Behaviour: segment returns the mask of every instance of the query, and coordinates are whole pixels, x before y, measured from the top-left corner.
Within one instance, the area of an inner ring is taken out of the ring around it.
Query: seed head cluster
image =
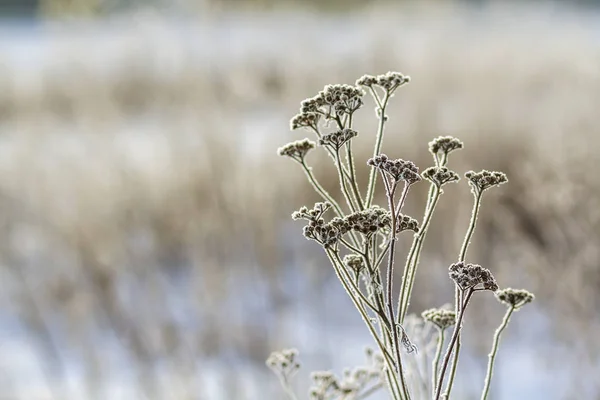
[[[345,128],[328,134],[323,135],[319,141],[320,146],[327,146],[331,148],[335,151],[337,151],[347,142],[358,135],[358,132],[352,129]]]
[[[440,329],[444,330],[452,326],[456,323],[456,315],[455,311],[450,310],[442,308],[434,308],[423,311],[421,315],[424,320],[430,322]]]
[[[453,151],[458,149],[462,149],[464,145],[460,140],[451,136],[440,136],[429,142],[429,151],[435,156],[442,154],[446,155]]]
[[[419,231],[418,224],[417,220],[411,217],[406,215],[400,214],[397,219],[396,232],[397,233],[399,233],[408,230],[413,231],[416,233],[420,232]]]
[[[356,86],[364,86],[370,88],[374,86],[378,86],[390,93],[397,89],[399,87],[409,82],[410,82],[410,77],[402,74],[398,72],[386,72],[388,73],[376,76],[370,75],[364,75],[356,81]]]
[[[479,172],[469,171],[464,174],[472,188],[472,190],[475,194],[479,194],[491,187],[506,183],[508,180],[506,174],[500,172],[483,170]]]
[[[281,156],[285,156],[289,157],[298,162],[303,162],[308,152],[314,148],[316,144],[308,139],[302,139],[304,140],[295,141],[288,144],[278,149],[278,154]]]
[[[362,97],[364,93],[361,89],[351,85],[343,84],[338,84],[334,85],[326,85],[323,90],[313,97],[302,101],[300,110],[301,114],[310,113],[319,113],[323,115],[327,118],[339,117],[345,114],[352,114],[363,105]]]
[[[302,128],[309,128],[316,131],[318,127],[319,122],[322,116],[319,112],[304,112],[296,115],[292,118],[290,122],[290,126],[291,130],[294,130]]]
[[[368,165],[379,169],[393,178],[395,182],[405,181],[411,184],[415,183],[421,180],[418,169],[414,163],[410,161],[406,161],[401,159],[391,160],[384,154],[370,158],[367,162]]]
[[[478,265],[474,264],[466,264],[463,262],[453,263],[449,268],[449,272],[450,278],[454,280],[459,287],[464,290],[474,288],[479,285],[484,289],[494,291],[498,290],[498,286],[496,281],[489,270]]]
[[[300,364],[297,360],[298,356],[298,351],[295,349],[284,349],[284,350],[273,352],[271,354],[266,361],[267,366],[275,372],[283,375],[288,378],[297,372],[300,368]]]
[[[391,226],[391,213],[378,206],[373,206],[363,211],[358,211],[350,214],[344,218],[347,223],[349,228],[366,236],[369,236],[381,229],[388,228]]]
[[[342,377],[337,377],[332,371],[320,371],[312,373],[311,377],[313,384],[310,389],[308,397],[312,400],[353,399],[358,398],[369,388],[381,382],[383,378],[383,372],[384,362],[382,354],[374,353],[372,349],[367,349],[367,365],[351,369],[345,369]]]
[[[435,184],[439,188],[447,183],[456,182],[460,179],[459,175],[446,167],[437,167],[433,166],[435,167],[430,167],[423,171],[421,175],[423,178]]]
[[[363,270],[365,268],[365,264],[362,256],[360,256],[356,254],[350,254],[345,256],[343,262],[346,267],[351,270],[356,274],[354,275],[360,275],[360,274]]]
[[[499,301],[514,309],[518,309],[534,300],[535,296],[527,290],[519,289],[506,288],[496,292],[496,296]]]
[[[335,217],[330,222],[326,223],[322,215],[331,207],[331,203],[316,203],[314,208],[309,211],[307,207],[303,207],[291,215],[294,220],[303,219],[308,221],[308,225],[304,227],[303,234],[307,239],[314,240],[321,244],[326,248],[334,247],[345,234],[351,231],[358,232],[368,237],[379,230],[388,229],[391,225],[391,214],[382,208],[377,206],[373,206],[368,209],[351,213],[343,218]]]

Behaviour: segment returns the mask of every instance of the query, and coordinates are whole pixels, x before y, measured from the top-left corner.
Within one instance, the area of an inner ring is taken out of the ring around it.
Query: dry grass
[[[596,359],[600,344],[594,337],[600,293],[600,182],[594,172],[599,162],[600,126],[596,109],[600,101],[600,39],[592,36],[592,24],[573,25],[576,13],[532,22],[525,17],[509,22],[504,10],[480,19],[486,26],[465,23],[465,14],[446,11],[427,16],[407,13],[396,18],[376,10],[367,17],[348,16],[346,22],[310,16],[252,16],[230,38],[193,31],[191,41],[160,20],[135,18],[129,28],[115,28],[112,41],[54,33],[48,62],[24,72],[5,62],[0,96],[1,136],[0,180],[3,312],[28,325],[26,340],[37,348],[56,398],[66,398],[59,383],[66,377],[67,351],[83,361],[89,398],[113,375],[108,369],[110,349],[122,349],[150,398],[196,398],[194,385],[206,371],[196,363],[237,353],[259,362],[284,339],[283,314],[297,298],[288,292],[286,264],[298,262],[298,253],[307,249],[287,217],[291,211],[313,199],[300,171],[274,154],[279,145],[300,137],[288,132],[287,120],[296,112],[298,102],[330,82],[351,83],[362,74],[399,70],[412,76],[413,82],[395,98],[384,152],[428,166],[427,142],[435,136],[449,134],[463,139],[467,149],[452,161],[456,170],[487,168],[505,171],[512,182],[485,202],[472,257],[492,270],[502,286],[526,286],[538,295],[537,309],[553,321],[548,337],[578,341],[571,359]],[[443,194],[419,273],[439,274],[439,289],[421,287],[417,277],[415,310],[452,298],[444,267],[459,249],[471,195],[459,185]],[[323,261],[316,252],[306,274],[317,288],[316,302],[325,298]],[[181,380],[161,383],[157,360],[166,360],[167,375]],[[376,129],[367,117],[357,125],[364,138]],[[320,36],[334,31],[337,44],[315,44]],[[274,33],[286,37],[271,47],[263,38]],[[333,169],[330,175],[319,176],[328,187],[337,187]],[[571,386],[590,387],[574,374]],[[418,215],[417,202],[407,204],[409,214]],[[204,21],[210,32],[217,32],[217,22]],[[183,393],[165,397],[170,389],[181,386]],[[370,150],[365,148],[359,158],[365,160]],[[193,57],[193,48],[207,57]],[[366,166],[358,177],[365,182]],[[224,364],[230,372],[238,364]],[[229,392],[225,398],[243,398]],[[486,330],[497,324],[492,317]],[[308,29],[300,35],[294,27]]]

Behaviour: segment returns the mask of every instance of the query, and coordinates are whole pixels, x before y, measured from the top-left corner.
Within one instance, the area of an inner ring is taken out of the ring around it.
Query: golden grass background
[[[423,169],[431,164],[426,142],[439,135],[455,135],[464,141],[466,150],[452,155],[451,166],[462,174],[469,169],[494,169],[506,172],[511,182],[486,196],[469,259],[492,269],[501,286],[525,287],[538,295],[534,306],[519,313],[504,342],[524,340],[552,376],[566,380],[568,389],[561,398],[592,398],[600,393],[600,386],[589,376],[598,370],[600,282],[600,181],[599,177],[600,34],[590,15],[566,9],[503,7],[479,10],[446,7],[427,9],[377,7],[341,16],[283,11],[262,14],[227,12],[185,21],[184,28],[159,14],[148,11],[98,23],[56,22],[44,26],[47,56],[24,67],[0,54],[0,237],[2,268],[0,311],[15,329],[3,328],[5,341],[31,350],[41,388],[31,393],[20,369],[6,362],[1,366],[12,398],[83,398],[230,399],[279,398],[272,379],[266,372],[246,378],[246,367],[257,372],[270,351],[294,344],[294,333],[309,329],[319,335],[336,325],[336,310],[321,306],[331,298],[332,274],[318,249],[301,238],[301,226],[290,222],[290,212],[315,200],[299,168],[276,156],[276,147],[305,136],[289,132],[288,122],[301,101],[329,83],[352,83],[363,74],[400,70],[414,79],[393,98],[383,150],[390,156],[412,159]],[[465,183],[446,189],[433,221],[416,283],[415,313],[450,300],[453,293],[445,267],[455,258],[468,222],[472,199]],[[502,310],[490,296],[475,306],[466,326],[475,353],[483,360]],[[361,112],[358,160],[367,160],[376,125],[371,102]],[[319,178],[333,191],[338,181],[325,155],[310,157]],[[301,309],[314,310],[321,324],[307,328],[289,323]],[[421,217],[425,184],[408,199],[409,215]],[[129,365],[124,392],[114,389],[119,356]],[[328,349],[325,365],[336,359],[336,348]],[[217,396],[206,381],[229,390]],[[367,166],[359,167],[359,179],[364,185]],[[305,287],[290,281],[290,276],[307,280]],[[463,366],[458,379],[470,376]],[[309,345],[314,354],[324,347]],[[73,379],[72,363],[79,366]]]

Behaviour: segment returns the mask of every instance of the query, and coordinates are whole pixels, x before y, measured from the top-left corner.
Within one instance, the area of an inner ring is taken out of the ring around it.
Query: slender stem
[[[312,185],[316,192],[325,200],[331,203],[338,217],[342,218],[344,215],[342,210],[338,203],[334,199],[320,184],[317,180],[312,172],[312,168],[308,167],[308,166],[304,160],[300,163],[309,181]]]
[[[297,400],[297,398],[290,385],[287,378],[284,374],[278,374],[280,379],[281,384],[284,390],[288,396],[291,400]]]
[[[337,167],[339,174],[340,185],[345,198],[351,212],[357,211],[357,206],[353,202],[347,187],[346,179],[344,178],[343,171],[340,155],[338,150],[335,154],[336,154],[336,159]]]
[[[327,255],[339,280],[348,294],[351,300],[361,315],[368,328],[383,354],[386,361],[387,366],[391,371],[395,371],[395,365],[392,357],[387,350],[386,346],[381,341],[369,316],[364,308],[360,304],[359,300],[354,295],[348,283],[341,272],[342,268],[337,262],[335,256],[337,253],[328,249],[325,249]],[[392,388],[392,393],[394,393],[394,387],[399,388],[399,384],[397,380],[396,374],[391,374],[393,379],[390,384]]]
[[[389,100],[389,96],[387,92],[383,99],[378,105],[380,112],[377,136],[373,154],[374,157],[378,155],[381,151],[382,143],[383,138],[386,119],[385,111]],[[365,207],[368,208],[371,206],[374,196],[376,181],[376,168],[372,168],[370,172],[368,184],[367,194],[365,203]],[[378,99],[378,96],[374,98]]]
[[[439,400],[445,375],[452,352],[454,346],[458,338],[459,333],[462,327],[462,323],[465,311],[469,301],[473,293],[473,288],[469,289],[465,299],[465,301],[461,308],[454,330],[452,337],[443,360],[442,367],[438,379],[435,392],[434,400]]]
[[[410,186],[408,183],[405,183],[404,189],[398,202],[398,204],[394,210],[394,218],[398,218],[404,205]]]
[[[360,255],[364,258],[366,258],[366,255],[359,249],[353,245],[347,242],[346,240],[342,239],[339,241],[346,247],[350,250]]]
[[[486,400],[488,396],[490,386],[493,373],[494,364],[498,349],[501,334],[508,324],[511,316],[515,309],[512,305],[507,311],[505,315],[501,324],[495,332],[491,351],[489,355],[489,359],[483,392],[482,393],[481,400]]]
[[[465,236],[459,255],[459,262],[464,262],[466,258],[466,254],[474,232],[480,208],[482,195],[481,191],[474,194],[474,203],[470,223]],[[449,399],[456,375],[460,351],[462,343],[460,333],[457,341],[456,350],[453,357],[448,385],[446,391],[446,398]],[[459,312],[458,308],[461,306],[462,302],[461,296],[462,292],[456,284],[455,291],[455,296],[456,312]]]
[[[445,338],[445,329],[441,329],[437,328],[439,329],[439,334],[437,342],[436,350],[434,358],[432,364],[432,387],[433,393],[435,396],[436,385],[436,381],[438,373],[439,364],[442,352],[442,350]]]
[[[352,144],[350,140],[346,144],[346,154],[348,166],[350,173],[350,183],[354,196],[356,202],[359,210],[365,210],[360,192],[357,181],[352,149]]]
[[[379,383],[371,387],[355,397],[355,400],[362,400],[366,399],[373,394],[379,390],[383,387],[383,383]]]
[[[398,322],[402,324],[407,312],[416,274],[419,258],[428,229],[432,219],[433,213],[442,192],[437,186],[433,185],[431,200],[430,205],[426,209],[422,224],[419,233],[415,235],[404,269],[402,286],[399,298],[399,306]]]
[[[459,262],[464,262],[466,258],[466,253],[472,237],[475,228],[478,215],[480,208],[482,193],[478,193],[474,195],[475,199],[470,222],[466,235],[459,254]]]
[[[405,398],[409,399],[408,389],[405,380],[403,372],[398,331],[395,326],[394,307],[392,303],[393,289],[393,273],[396,238],[396,219],[394,215],[394,196],[397,185],[396,181],[391,185],[388,184],[385,176],[383,176],[385,182],[388,187],[387,193],[389,210],[392,214],[390,246],[387,271],[387,276],[386,280],[387,288],[386,304],[388,311],[388,315],[392,330],[393,340],[393,346],[395,351],[397,367],[397,371],[401,381]],[[406,192],[409,185],[406,182],[404,191]]]
[[[358,182],[356,176],[356,170],[354,161],[353,157],[352,144],[352,140],[349,140],[346,144],[346,154],[348,167],[350,174],[350,182],[353,193],[358,206],[359,210],[364,210],[364,207],[361,195],[358,186]],[[350,114],[347,119],[347,127],[352,129],[353,115],[354,114]]]
[[[330,147],[324,146],[325,149],[332,159],[335,165],[336,161],[336,158],[335,153]],[[312,129],[315,133],[319,140],[322,136],[321,132],[319,131],[318,127],[311,127]],[[349,173],[345,167],[343,167],[343,175],[347,178],[349,178]]]

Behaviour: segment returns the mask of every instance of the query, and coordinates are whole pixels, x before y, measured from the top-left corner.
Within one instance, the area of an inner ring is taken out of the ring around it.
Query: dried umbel
[[[302,163],[304,160],[308,152],[315,148],[315,143],[306,138],[302,140],[292,142],[278,149],[278,154],[281,156],[285,156],[289,157],[298,162]]]
[[[382,171],[391,177],[395,182],[404,181],[410,184],[420,181],[419,170],[413,162],[400,159],[392,160],[388,158],[385,154],[381,154],[381,155],[371,158],[367,161],[367,164]]]
[[[529,303],[534,300],[535,296],[527,290],[521,289],[517,289],[508,288],[497,291],[495,295],[499,301],[516,310]]]
[[[459,181],[460,178],[458,174],[450,170],[446,167],[437,167],[433,166],[435,167],[430,167],[423,171],[421,177],[435,184],[439,188],[448,183],[455,182]]]
[[[451,136],[440,136],[429,142],[429,150],[435,157],[444,155],[445,157],[451,152],[458,149],[462,149],[464,145],[460,140]]]
[[[340,84],[336,85],[326,85],[323,90],[313,97],[305,100],[301,103],[301,114],[317,113],[322,115],[328,119],[352,114],[360,108],[363,104],[362,96],[364,96],[364,92],[360,89],[351,85]]]
[[[501,172],[483,170],[479,172],[469,171],[464,175],[468,180],[473,192],[476,194],[480,194],[484,191],[494,186],[497,186],[508,182],[507,175]]]
[[[309,396],[311,400],[353,399],[364,398],[382,383],[384,363],[383,356],[377,353],[374,353],[372,349],[367,349],[367,365],[358,367],[351,369],[345,369],[342,377],[338,377],[332,371],[319,371],[311,374],[311,378],[313,382],[309,392]]]
[[[309,128],[315,131],[318,129],[318,125],[321,118],[322,114],[315,112],[302,112],[293,117],[290,122],[290,126],[291,130],[296,130],[302,128]]]
[[[352,230],[360,233],[366,236],[370,236],[379,230],[390,227],[391,223],[391,213],[378,206],[373,206],[366,210],[353,213],[350,214],[346,217],[344,219]]]
[[[365,263],[363,257],[359,255],[355,254],[349,254],[344,257],[343,262],[346,267],[350,270],[357,276],[363,271],[365,267]]]
[[[323,146],[327,146],[336,151],[337,151],[347,142],[358,135],[357,131],[350,129],[346,128],[327,134],[323,135],[319,141],[319,145]]]
[[[331,203],[327,202],[317,202],[312,209],[309,210],[306,206],[301,207],[299,210],[292,213],[292,219],[295,220],[303,219],[314,222],[319,221],[327,210],[328,210],[332,207]]]
[[[453,263],[449,268],[449,272],[450,278],[454,280],[459,287],[464,290],[471,289],[482,289],[494,291],[498,290],[498,286],[496,281],[489,270],[478,265],[474,264],[466,264],[463,262]]]
[[[356,81],[357,86],[363,86],[371,88],[374,86],[377,86],[385,90],[389,93],[391,93],[401,86],[409,82],[410,82],[410,77],[402,74],[398,72],[386,72],[388,73],[376,76],[370,75],[364,75]]]
[[[442,308],[434,308],[423,311],[421,315],[423,319],[435,325],[438,329],[444,330],[452,326],[456,323],[456,313],[454,310],[450,310]]]
[[[414,232],[417,233],[419,232],[418,224],[417,220],[411,217],[406,215],[400,214],[397,219],[396,232],[398,233],[409,230]]]
[[[297,372],[300,367],[300,363],[297,361],[298,351],[292,348],[293,349],[286,349],[279,351],[272,352],[268,358],[266,362],[267,366],[273,370],[277,373],[282,375],[287,378],[291,377],[291,376]]]

